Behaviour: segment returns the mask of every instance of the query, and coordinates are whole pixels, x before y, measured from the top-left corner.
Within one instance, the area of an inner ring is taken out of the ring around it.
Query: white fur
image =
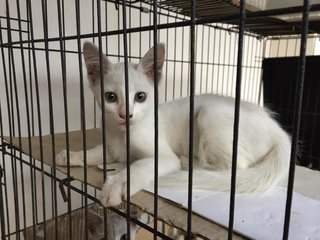
[[[288,170],[290,147],[290,139],[277,123],[266,110],[248,102],[241,102],[238,153],[237,192],[259,192],[264,191],[278,183]],[[234,98],[206,94],[195,97],[195,121],[194,156],[196,167],[194,174],[194,188],[210,190],[228,190],[230,183],[230,171],[232,159],[233,126],[234,118]],[[130,193],[133,194],[152,182],[154,178],[154,131],[153,58],[153,49],[150,49],[138,65],[129,63],[129,110],[132,115],[130,122],[130,155],[131,166]],[[160,177],[160,187],[178,187],[187,186],[188,171],[181,171],[181,160],[188,158],[189,148],[189,98],[184,98],[172,102],[164,103],[159,106],[159,158],[158,173]],[[107,146],[107,160],[109,162],[126,162],[126,128],[123,124],[124,120],[119,114],[125,115],[125,100],[124,67],[123,63],[111,64],[104,55],[104,92],[112,91],[116,93],[119,101],[112,103],[105,101],[105,118]],[[102,189],[101,202],[106,206],[118,205],[126,195],[126,168],[116,175],[107,179]],[[90,43],[85,43],[84,48],[84,55],[88,71],[90,86],[101,107],[99,71],[98,48]],[[102,163],[102,147],[97,147],[93,150],[88,150],[88,165]],[[164,56],[164,45],[159,44],[157,73],[160,79]],[[148,93],[146,102],[140,103],[134,100],[135,93],[141,91]],[[82,152],[71,154],[72,165],[81,165]],[[57,156],[57,164],[66,165],[66,151]]]

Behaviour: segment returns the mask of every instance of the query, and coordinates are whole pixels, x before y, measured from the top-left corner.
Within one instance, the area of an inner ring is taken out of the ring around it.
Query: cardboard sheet
[[[273,239],[282,239],[286,198],[286,188],[278,187],[277,188],[262,195],[258,196],[242,194],[236,196],[235,205],[234,229],[239,232],[251,238],[264,240]],[[306,197],[298,193],[294,192],[293,196],[292,211],[290,227],[289,239],[320,239],[320,201]],[[228,227],[229,215],[229,201],[230,197],[229,193],[201,191],[195,191],[193,199],[193,210],[198,213],[223,225]],[[163,197],[167,198],[182,204],[182,206],[187,207],[187,192],[178,190],[160,189],[159,194]]]
[[[52,150],[53,143],[51,134],[46,136],[42,136],[41,139],[38,137],[31,137],[31,150],[29,147],[29,137],[24,137],[19,140],[19,138],[12,138],[12,142],[11,144],[25,154],[45,163],[50,166],[53,166],[53,148]],[[103,176],[100,170],[96,167],[87,167],[88,177],[87,181],[89,185],[101,189],[103,182]],[[83,136],[82,131],[69,132],[69,145],[71,151],[78,151],[83,149]],[[91,148],[100,144],[101,142],[101,133],[100,129],[94,129],[86,131],[86,140],[87,148]],[[53,136],[54,140],[55,150],[55,154],[57,154],[66,148],[66,135],[63,133],[59,134],[56,134]],[[80,181],[84,181],[84,167],[72,167],[70,170],[70,176]],[[67,167],[56,166],[57,169],[64,173],[67,173]],[[10,143],[10,137],[4,137],[4,140],[8,143]],[[42,156],[40,150],[42,147]]]

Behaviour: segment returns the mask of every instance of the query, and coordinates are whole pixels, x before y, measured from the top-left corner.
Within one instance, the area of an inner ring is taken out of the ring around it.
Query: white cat
[[[238,153],[237,192],[259,192],[264,191],[278,183],[288,170],[290,150],[290,138],[270,116],[267,110],[247,102],[241,102]],[[195,97],[195,116],[194,158],[197,165],[194,174],[194,189],[226,191],[230,189],[230,171],[232,159],[233,126],[234,118],[234,98],[206,94]],[[158,55],[157,64],[154,68],[153,48],[148,51],[138,64],[129,63],[128,71],[129,75],[129,110],[131,150],[130,181],[132,195],[154,181],[154,83],[154,69],[156,69],[159,79],[161,78],[165,49],[164,44],[158,44],[157,49]],[[99,54],[98,48],[93,44],[85,42],[83,50],[90,86],[99,105],[104,104],[108,163],[126,161],[126,124],[124,63],[111,64],[106,56],[103,56],[104,94],[105,99],[101,104],[100,89],[100,77]],[[159,105],[159,158],[158,173],[160,177],[160,186],[167,187],[176,187],[187,186],[188,172],[181,170],[181,159],[187,159],[189,151],[189,98],[185,98]],[[126,198],[127,185],[126,168],[115,175],[108,178],[103,186],[100,200],[104,206],[112,206],[120,204],[122,200]],[[102,145],[95,148],[87,150],[88,165],[102,164]],[[70,152],[70,164],[76,166],[83,166],[83,152]],[[66,165],[66,151],[57,155],[57,164]]]

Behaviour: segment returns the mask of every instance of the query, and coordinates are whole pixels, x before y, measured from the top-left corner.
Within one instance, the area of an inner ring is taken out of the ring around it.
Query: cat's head
[[[118,63],[112,64],[106,56],[102,55],[101,63],[103,63],[103,77],[104,81],[103,98],[103,103],[101,100],[101,90],[99,48],[91,43],[87,42],[84,44],[83,51],[84,57],[87,69],[88,78],[90,86],[100,107],[102,103],[104,104],[106,116],[111,124],[112,123],[121,129],[125,129],[126,121],[125,79],[125,68],[124,63]],[[133,125],[137,122],[153,109],[154,101],[154,83],[157,85],[162,76],[162,70],[164,61],[165,49],[164,44],[157,44],[157,66],[154,68],[154,48],[152,48],[145,54],[138,64],[129,63],[128,66],[129,92],[129,113],[130,125]],[[158,82],[155,83],[154,74],[154,69],[156,70],[157,78]]]

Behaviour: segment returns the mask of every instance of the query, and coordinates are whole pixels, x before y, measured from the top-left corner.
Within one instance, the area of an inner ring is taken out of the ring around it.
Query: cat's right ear
[[[89,42],[85,42],[83,48],[83,53],[86,65],[88,77],[89,80],[91,85],[93,85],[97,84],[100,78],[100,67],[99,52],[99,48],[94,44]],[[102,56],[103,70],[103,74],[105,74],[109,71],[111,67],[111,63],[105,55]]]
[[[156,47],[157,49],[157,57],[156,66],[154,66],[154,48],[151,48],[143,57],[138,65],[138,69],[142,69],[143,72],[147,75],[150,80],[154,81],[154,71],[156,71],[158,83],[161,80],[162,76],[162,71],[164,63],[165,53],[165,45],[162,43],[158,43]]]

